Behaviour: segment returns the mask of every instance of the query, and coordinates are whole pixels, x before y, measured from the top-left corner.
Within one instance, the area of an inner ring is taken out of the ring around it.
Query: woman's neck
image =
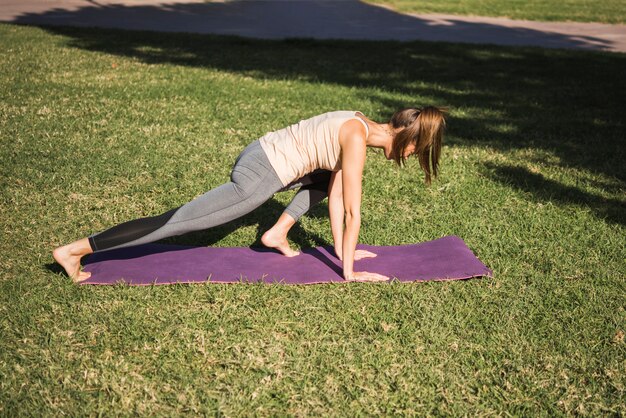
[[[393,140],[393,138],[398,131],[394,129],[387,123],[382,124],[374,122],[367,118],[364,118],[369,127],[369,134],[366,140],[366,145],[369,147],[383,149],[385,155],[388,160],[390,158]]]

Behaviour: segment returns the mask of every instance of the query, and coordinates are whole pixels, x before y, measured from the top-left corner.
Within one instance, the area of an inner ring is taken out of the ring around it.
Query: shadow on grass
[[[357,93],[373,103],[381,114],[368,116],[383,120],[400,107],[430,103],[448,106],[454,111],[449,118],[448,145],[489,147],[501,151],[530,148],[548,151],[558,157],[564,167],[580,168],[626,181],[623,111],[626,101],[622,92],[626,90],[626,55],[600,53],[419,42],[323,41],[301,39],[280,41],[261,40],[209,35],[160,33],[56,27],[46,27],[48,31],[67,37],[71,47],[137,59],[148,64],[171,64],[221,70],[262,79],[290,79],[357,87]],[[392,98],[401,96],[414,98],[409,101]]]
[[[626,55],[603,53],[421,42],[321,40],[297,39],[279,41],[251,39],[227,36],[73,28],[53,26],[44,29],[67,38],[62,41],[71,47],[135,59],[148,64],[168,64],[225,71],[261,79],[301,81],[351,87],[379,113],[368,115],[381,121],[402,106],[432,103],[449,107],[447,145],[463,147],[481,147],[503,152],[529,149],[530,155],[544,152],[554,156],[560,166],[578,169],[607,176],[618,185],[615,190],[622,190],[626,177],[623,110],[626,106]],[[566,195],[573,195],[575,201],[590,204],[599,215],[623,224],[617,201],[604,201],[581,190],[564,186],[528,173],[503,168],[496,171],[498,179],[529,191],[541,198],[547,198],[546,191],[558,197],[557,201],[567,203]],[[226,226],[184,238],[188,242],[206,245],[220,240],[236,227]],[[262,209],[242,223],[232,223],[239,226],[258,223],[268,227],[276,217],[266,218]],[[325,244],[297,227],[292,236],[298,244]],[[186,90],[187,95],[202,94]],[[320,113],[335,109],[318,109]],[[402,97],[413,98],[407,102]]]
[[[592,210],[598,217],[603,218],[610,222],[626,226],[626,202],[615,199],[609,199],[583,191],[578,188],[561,184],[553,180],[546,178],[540,174],[534,173],[523,167],[515,166],[499,166],[487,163],[486,168],[490,170],[487,175],[493,179],[501,183],[531,194],[535,200],[545,202],[556,202],[560,204],[572,204]]]

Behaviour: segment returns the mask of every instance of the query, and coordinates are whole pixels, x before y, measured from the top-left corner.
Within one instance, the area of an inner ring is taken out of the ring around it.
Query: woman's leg
[[[309,210],[328,196],[328,189],[332,172],[325,170],[317,170],[303,178],[287,186],[282,190],[290,190],[300,186],[299,190],[283,213],[290,215],[296,221]]]
[[[294,256],[300,253],[293,250],[288,246],[287,235],[291,228],[304,213],[327,197],[328,193],[328,187],[331,175],[331,171],[320,170],[312,173],[282,189],[283,190],[289,190],[300,187],[300,189],[274,225],[267,231],[263,235],[261,239],[264,245],[277,249],[287,256]]]
[[[243,151],[232,170],[231,181],[208,192],[180,207],[158,216],[143,218],[127,222],[55,250],[54,257],[66,270],[70,277],[80,280],[87,278],[80,271],[80,259],[83,255],[98,251],[120,248],[152,242],[157,240],[223,224],[247,214],[272,197],[274,193],[282,188],[282,184],[257,141],[255,141]]]
[[[82,257],[93,252],[87,238],[83,238],[66,245],[56,248],[53,252],[53,257],[65,270],[70,278],[77,282],[83,281],[90,277],[91,273],[81,271],[80,261]]]

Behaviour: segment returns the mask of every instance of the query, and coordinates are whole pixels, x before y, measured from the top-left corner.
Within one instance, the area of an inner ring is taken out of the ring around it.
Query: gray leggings
[[[207,192],[181,207],[169,211],[161,215],[129,221],[88,237],[92,250],[99,251],[138,245],[189,232],[206,229],[223,224],[249,213],[271,198],[276,192],[301,188],[284,211],[296,220],[326,197],[331,171],[318,170],[284,187],[257,139],[246,147],[236,160],[231,173],[231,181]]]

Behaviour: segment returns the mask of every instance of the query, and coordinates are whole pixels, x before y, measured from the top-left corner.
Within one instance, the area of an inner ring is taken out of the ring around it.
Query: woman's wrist
[[[335,246],[334,249],[336,255],[339,260],[342,260],[342,246]]]
[[[342,261],[342,267],[343,275],[346,280],[349,280],[353,278],[354,274],[354,270],[353,261],[348,258],[347,259],[345,254]]]

